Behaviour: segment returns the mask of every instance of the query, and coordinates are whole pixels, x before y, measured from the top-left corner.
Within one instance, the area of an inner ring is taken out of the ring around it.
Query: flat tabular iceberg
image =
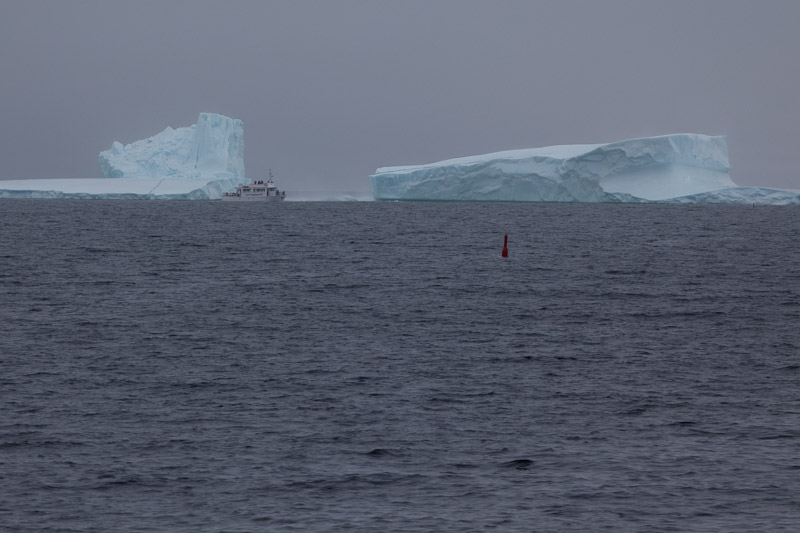
[[[239,180],[229,179],[221,180],[197,179],[193,178],[179,179],[157,178],[98,179],[90,178],[77,178],[75,179],[52,179],[8,180],[0,181],[0,198],[66,198],[89,199],[164,199],[199,200],[220,199],[223,193],[234,189]]]
[[[726,137],[695,134],[676,134],[622,141],[610,144],[568,145],[508,151],[449,160],[426,165],[379,168],[370,178],[374,199],[379,200],[499,201],[547,202],[625,202],[664,201],[742,203],[800,203],[800,196],[793,192],[754,188],[740,189],[730,178]]]

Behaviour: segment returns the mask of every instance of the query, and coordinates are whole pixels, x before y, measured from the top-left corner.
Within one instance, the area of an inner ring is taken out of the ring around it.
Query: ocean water
[[[17,532],[484,531],[797,531],[800,511],[800,208],[636,205],[287,202],[278,206],[207,202],[9,200],[0,202],[0,530]],[[507,232],[510,257],[499,256]]]

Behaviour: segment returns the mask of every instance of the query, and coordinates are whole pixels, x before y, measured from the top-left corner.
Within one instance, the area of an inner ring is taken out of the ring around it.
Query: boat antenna
[[[273,177],[273,175],[271,169],[269,169],[269,178],[272,179]]]

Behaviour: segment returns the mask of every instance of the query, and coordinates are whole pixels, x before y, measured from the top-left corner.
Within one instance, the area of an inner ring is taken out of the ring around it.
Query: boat
[[[273,176],[270,169],[268,180],[254,180],[248,184],[239,184],[235,192],[229,193],[224,193],[221,199],[224,201],[281,201],[285,200],[286,191],[279,191],[273,181]]]

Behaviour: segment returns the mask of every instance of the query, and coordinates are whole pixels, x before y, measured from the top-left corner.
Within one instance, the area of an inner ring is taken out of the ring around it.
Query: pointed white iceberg
[[[728,152],[726,138],[695,134],[677,134],[628,140],[609,144],[568,145],[508,151],[448,160],[427,165],[379,168],[370,178],[374,199],[379,200],[499,201],[548,202],[608,202],[671,201],[680,197],[685,201],[739,203],[749,201],[750,195],[729,194],[731,190],[740,190],[729,176]],[[770,203],[799,203],[797,193],[787,193],[771,197]],[[764,195],[755,188],[753,193],[763,199]]]
[[[155,136],[126,145],[114,141],[111,148],[98,154],[103,179],[80,178],[76,179],[45,179],[0,181],[0,198],[91,198],[124,199],[220,199],[223,193],[233,191],[238,183],[245,182],[244,155],[244,135],[242,121],[213,113],[201,113],[195,125],[173,129],[168,127]]]
[[[178,178],[201,179],[227,179],[244,177],[244,134],[242,121],[213,113],[201,113],[195,125],[175,129],[168,127],[155,136],[126,145],[114,141],[111,148],[99,154],[100,167],[105,178]]]

